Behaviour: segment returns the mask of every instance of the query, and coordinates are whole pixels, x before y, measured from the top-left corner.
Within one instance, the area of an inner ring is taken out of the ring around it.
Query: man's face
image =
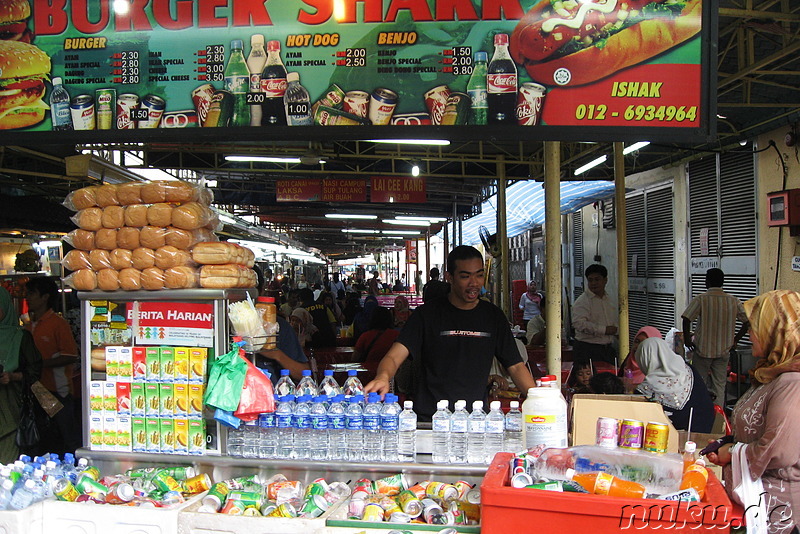
[[[476,306],[480,294],[480,290],[483,286],[485,277],[484,265],[482,260],[478,258],[473,258],[465,260],[457,260],[454,273],[446,272],[446,278],[451,284],[450,299],[451,303],[457,307],[462,308],[472,308]]]
[[[591,273],[587,278],[587,282],[589,290],[593,293],[598,296],[603,296],[605,292],[605,288],[607,281],[607,277],[604,277],[598,273]]]
[[[31,309],[39,309],[42,307],[46,307],[47,303],[47,299],[46,295],[41,295],[38,291],[34,290],[29,290],[26,295],[26,299],[28,303],[28,307]]]

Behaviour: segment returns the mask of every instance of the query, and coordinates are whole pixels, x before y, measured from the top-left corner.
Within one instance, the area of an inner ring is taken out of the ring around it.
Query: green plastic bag
[[[247,362],[239,356],[241,348],[238,344],[234,344],[232,350],[216,359],[212,364],[209,373],[209,378],[204,397],[204,403],[209,406],[232,412],[238,408],[247,370]]]

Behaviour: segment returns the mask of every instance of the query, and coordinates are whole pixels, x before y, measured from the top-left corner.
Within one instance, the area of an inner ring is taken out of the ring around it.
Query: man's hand
[[[732,459],[730,451],[731,447],[732,449],[733,444],[728,443],[719,448],[716,452],[711,452],[706,455],[706,457],[708,460],[716,465],[723,466],[731,463]],[[711,443],[715,440],[710,440],[707,442]]]
[[[372,392],[377,392],[382,396],[389,392],[390,387],[389,380],[383,377],[378,376],[367,384],[364,389],[364,393],[368,394]]]
[[[692,332],[688,332],[684,340],[684,344],[687,348],[691,350],[695,350],[696,348],[693,338],[694,337],[694,333]]]
[[[2,372],[4,373],[0,373],[0,384],[5,385],[9,384],[11,380],[11,373],[10,373]]]
[[[605,332],[606,335],[617,335],[618,330],[616,326],[611,325],[606,327]]]

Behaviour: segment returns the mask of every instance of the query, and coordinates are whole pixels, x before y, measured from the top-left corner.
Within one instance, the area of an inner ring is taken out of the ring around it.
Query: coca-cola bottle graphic
[[[495,51],[488,67],[487,82],[488,124],[504,123],[515,124],[516,120],[515,110],[517,103],[517,68],[509,53],[508,48],[509,39],[507,34],[497,34],[494,38]]]
[[[261,75],[261,87],[265,97],[262,106],[262,125],[287,125],[284,103],[284,96],[287,85],[287,71],[280,57],[280,41],[272,40],[267,43],[267,59]]]

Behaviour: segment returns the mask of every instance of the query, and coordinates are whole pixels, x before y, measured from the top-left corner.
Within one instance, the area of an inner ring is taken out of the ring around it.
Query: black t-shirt
[[[421,305],[413,312],[396,340],[407,347],[419,373],[419,377],[414,397],[414,409],[420,416],[428,418],[435,413],[438,400],[449,399],[451,410],[456,400],[465,399],[468,407],[476,400],[486,400],[487,382],[494,356],[507,368],[522,361],[512,336],[508,320],[499,308],[488,302],[480,300],[473,310],[462,310],[455,307],[445,298]]]
[[[447,295],[449,291],[449,283],[439,280],[433,279],[424,285],[422,295],[424,304],[438,299]]]
[[[311,343],[314,348],[334,346],[336,341],[336,335],[331,325],[326,307],[322,304],[315,303],[305,307],[312,317],[314,326],[319,330],[312,335]]]

